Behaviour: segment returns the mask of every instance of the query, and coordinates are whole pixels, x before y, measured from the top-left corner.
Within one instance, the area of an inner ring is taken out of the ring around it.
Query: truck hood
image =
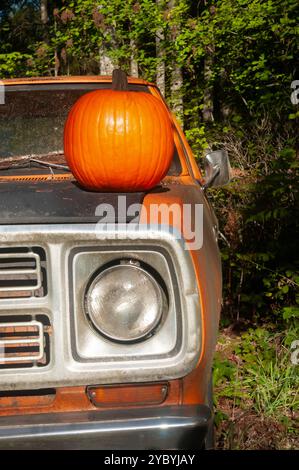
[[[31,168],[29,176],[23,169],[22,174],[0,174],[0,225],[39,224],[48,224],[97,223],[105,214],[105,207],[109,206],[105,220],[106,223],[127,223],[139,216],[140,210],[135,206],[136,211],[131,215],[127,215],[127,211],[120,210],[119,204],[126,205],[126,208],[133,204],[142,204],[145,193],[141,192],[129,193],[108,193],[92,192],[82,189],[69,174],[55,175],[43,174],[40,169],[35,175]]]

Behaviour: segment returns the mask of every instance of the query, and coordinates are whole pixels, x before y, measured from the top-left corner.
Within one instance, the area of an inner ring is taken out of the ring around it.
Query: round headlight
[[[86,295],[86,309],[92,323],[99,332],[113,340],[126,342],[138,340],[145,337],[150,334],[160,321],[163,309],[163,298],[162,289],[152,275],[138,265],[127,263],[113,266],[106,269],[96,276],[89,286]]]

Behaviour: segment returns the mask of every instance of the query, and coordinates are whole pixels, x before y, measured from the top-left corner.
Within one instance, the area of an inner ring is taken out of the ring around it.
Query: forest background
[[[298,35],[299,4],[297,0],[64,0],[0,0],[0,78],[69,75],[110,74],[113,68],[122,67],[128,74],[155,81],[181,122],[190,144],[199,161],[208,149],[226,148],[235,171],[232,183],[223,188],[210,190],[209,195],[216,209],[222,234],[220,242],[223,262],[224,286],[224,301],[220,332],[214,366],[215,401],[218,448],[263,449],[299,448],[297,427],[299,400],[298,394],[299,328],[299,269],[297,239],[298,230],[299,102]]]

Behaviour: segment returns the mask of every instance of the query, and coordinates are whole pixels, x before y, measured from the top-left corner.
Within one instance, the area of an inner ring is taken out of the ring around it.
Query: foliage
[[[297,366],[291,363],[291,347],[287,344],[290,331],[278,333],[270,330],[269,324],[267,328],[252,328],[238,336],[232,337],[225,334],[220,335],[218,350],[214,362],[214,382],[216,405],[223,397],[232,400],[234,405],[243,409],[250,408],[265,416],[272,417],[283,422],[287,417],[291,419],[299,410],[299,400],[298,391],[299,379]],[[217,417],[218,422],[225,417],[222,415]]]
[[[223,0],[219,1],[155,0],[80,0],[48,1],[48,24],[42,24],[40,16],[40,1],[19,1],[5,0],[0,6],[0,77],[64,74],[99,74],[101,58],[104,54],[116,65],[121,66],[129,73],[132,59],[137,63],[140,75],[151,80],[155,80],[157,66],[164,62],[166,73],[166,99],[171,103],[172,70],[175,64],[182,68],[183,84],[179,91],[184,99],[184,126],[187,137],[198,157],[208,148],[224,147],[228,150],[235,175],[233,183],[223,189],[210,191],[226,243],[221,244],[224,269],[225,292],[224,315],[229,321],[247,318],[253,321],[270,319],[282,327],[298,324],[298,296],[299,271],[295,234],[298,229],[298,107],[291,102],[291,82],[295,79],[297,48],[299,6],[297,0]],[[206,90],[211,93],[213,121],[203,122]],[[158,36],[160,43],[160,52],[157,58],[156,42]]]
[[[253,166],[248,155],[249,164],[245,161],[241,170],[241,177],[235,179],[234,183],[224,189],[215,191],[212,196],[216,204],[223,231],[229,245],[223,243],[222,254],[224,266],[226,297],[225,312],[230,319],[246,318],[268,320],[289,326],[298,322],[299,297],[298,293],[299,281],[299,265],[296,246],[296,237],[299,227],[298,209],[299,205],[298,190],[299,186],[298,169],[298,161],[294,148],[287,145],[280,150],[278,142],[276,149],[273,144],[271,159],[264,150],[261,161],[255,156]],[[250,137],[253,141],[253,133]]]
[[[16,73],[21,73],[26,74],[25,69],[26,71],[26,61],[32,57],[28,54],[23,54],[19,52],[12,52],[7,54],[0,53],[0,73],[2,78],[8,78],[12,76]]]

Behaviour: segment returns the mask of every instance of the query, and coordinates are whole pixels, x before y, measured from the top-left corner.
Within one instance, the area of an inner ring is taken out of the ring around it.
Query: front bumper
[[[157,450],[180,449],[201,449],[211,420],[211,411],[207,406],[203,405],[176,407],[163,407],[146,409],[102,411],[71,413],[60,413],[20,416],[6,417],[0,417],[0,449],[37,449],[41,450],[66,449],[92,450],[153,449]]]

